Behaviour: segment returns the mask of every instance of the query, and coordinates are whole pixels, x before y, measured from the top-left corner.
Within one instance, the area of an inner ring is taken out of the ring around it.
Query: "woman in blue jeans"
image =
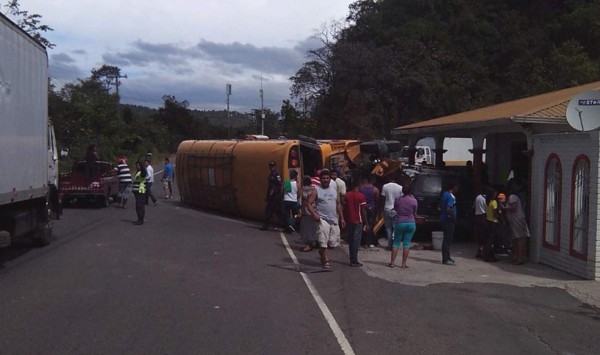
[[[394,238],[391,253],[391,260],[388,266],[390,267],[394,267],[401,241],[403,245],[402,263],[400,268],[408,268],[407,261],[409,253],[411,240],[416,230],[416,222],[415,222],[418,204],[416,199],[412,194],[412,184],[408,183],[402,187],[403,195],[395,199],[394,208],[397,213],[395,220]]]

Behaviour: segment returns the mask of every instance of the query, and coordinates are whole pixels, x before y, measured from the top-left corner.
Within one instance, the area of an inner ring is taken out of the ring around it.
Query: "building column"
[[[443,147],[445,137],[443,136],[436,136],[434,137],[435,141],[435,146],[436,148],[432,150],[435,154],[435,166],[438,168],[443,168],[444,164],[443,163],[443,154],[447,151]]]
[[[527,207],[524,212],[525,213],[530,232],[537,229],[531,225],[531,221],[532,197],[532,183],[533,161],[534,151],[530,142],[531,141],[528,137],[528,150],[522,152],[528,157],[528,167],[527,196],[527,200],[525,203]],[[525,238],[529,245],[527,247],[527,252],[529,260],[537,263],[539,260],[541,247],[543,243],[543,237],[542,233],[537,233],[539,234],[534,236],[532,232],[531,238]],[[542,174],[543,177],[546,174]]]
[[[524,133],[526,137],[527,145],[527,150],[522,152],[527,158],[528,162],[527,193],[528,199],[527,204],[527,208],[525,212],[528,222],[532,221],[530,220],[531,211],[531,204],[532,178],[534,149],[533,148],[533,134],[530,129],[525,127],[524,129]]]
[[[486,151],[483,149],[483,145],[485,138],[485,134],[483,133],[472,135],[473,149],[469,150],[473,155],[473,176],[472,176],[476,195],[477,194],[482,193],[484,184],[488,184],[488,181],[483,181],[482,177],[483,165],[483,155]]]
[[[416,147],[414,145],[410,145],[412,146],[409,146],[408,151],[409,156],[408,157],[408,164],[411,165],[415,165],[415,155],[417,151]]]
[[[415,165],[415,154],[417,150],[416,148],[416,144],[418,140],[419,139],[411,136],[408,140],[408,165]]]

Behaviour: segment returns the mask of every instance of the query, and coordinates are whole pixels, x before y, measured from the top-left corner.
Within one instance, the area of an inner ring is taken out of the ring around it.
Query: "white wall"
[[[599,181],[599,172],[600,146],[598,131],[590,132],[565,133],[537,135],[533,137],[534,156],[532,164],[531,205],[530,227],[532,235],[531,252],[532,260],[555,267],[559,269],[585,278],[600,280],[600,265],[598,261],[600,254],[600,238],[598,234],[600,227],[600,218],[598,214],[600,202],[598,186]],[[584,261],[569,254],[569,248],[571,221],[572,172],[575,158],[582,154],[586,155],[590,161],[590,220],[588,240],[588,260]],[[560,250],[556,251],[543,246],[544,189],[544,172],[547,159],[552,152],[559,157],[562,169],[560,244]]]

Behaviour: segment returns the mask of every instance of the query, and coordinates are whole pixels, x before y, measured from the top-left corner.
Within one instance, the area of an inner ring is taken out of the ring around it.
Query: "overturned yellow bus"
[[[298,171],[299,176],[308,175],[314,176],[324,166],[321,148],[316,141],[291,140],[189,140],[180,143],[176,155],[176,168],[177,186],[183,202],[203,208],[217,210],[225,213],[257,219],[262,219],[264,215],[267,177],[269,173],[268,163],[272,160],[276,162],[278,171],[284,180],[288,178],[291,169]]]
[[[356,140],[318,140],[317,143],[321,149],[323,161],[323,166],[331,169],[338,168],[342,170],[344,175],[352,165],[356,164],[362,157],[360,149],[360,142]]]

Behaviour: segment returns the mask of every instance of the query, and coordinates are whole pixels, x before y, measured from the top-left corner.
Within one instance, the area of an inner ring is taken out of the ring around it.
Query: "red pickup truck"
[[[96,161],[93,166],[88,166],[86,161],[76,161],[73,166],[70,172],[60,174],[59,179],[59,199],[64,206],[75,200],[89,200],[98,202],[101,206],[106,207],[110,204],[111,200],[116,201],[118,190],[118,182],[117,171],[110,163],[103,161]]]

